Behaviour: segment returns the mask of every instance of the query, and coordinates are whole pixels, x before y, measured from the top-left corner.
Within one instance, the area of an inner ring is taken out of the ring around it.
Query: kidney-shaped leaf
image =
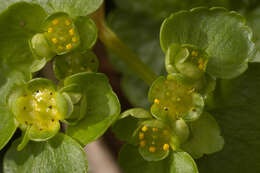
[[[86,72],[84,73],[80,73],[66,78],[64,82],[65,86],[73,84],[80,86],[82,93],[86,96],[87,102],[87,109],[86,113],[85,118],[80,121],[76,126],[68,126],[66,133],[79,141],[85,145],[90,142],[97,139],[99,137],[104,134],[107,129],[118,117],[120,113],[120,104],[114,92],[113,92],[108,80],[104,74],[96,73]]]
[[[77,16],[85,16],[93,12],[102,4],[103,0],[78,0],[74,1],[70,0],[25,0],[23,1],[37,3],[41,5],[46,11],[51,14],[51,13],[60,12],[65,12],[69,14],[74,17]],[[3,10],[9,6],[10,4],[21,1],[22,0],[1,0],[0,7],[0,11]]]
[[[222,87],[216,96],[219,100],[218,107],[210,112],[216,119],[220,127],[223,136],[225,140],[225,144],[223,150],[208,157],[204,157],[199,160],[199,165],[200,173],[221,173],[219,172],[227,173],[232,173],[249,172],[255,173],[260,172],[260,165],[258,164],[260,161],[260,128],[259,124],[260,120],[260,111],[259,107],[260,101],[260,89],[259,91],[260,83],[260,65],[257,63],[253,64],[250,64],[247,72],[240,77],[235,79],[222,81]]]
[[[252,32],[245,22],[244,18],[237,13],[227,11],[223,8],[213,8],[209,9],[205,8],[196,8],[189,11],[181,11],[173,14],[165,20],[163,24],[162,24],[160,36],[161,46],[164,52],[166,52],[169,46],[173,43],[194,45],[203,50],[208,54],[209,60],[207,68],[207,72],[216,77],[223,78],[232,78],[237,76],[244,72],[247,68],[248,61],[255,57],[255,46],[252,40]]]
[[[86,155],[84,151],[78,143],[69,137],[63,134],[59,134],[55,136],[55,137],[48,141],[42,142],[31,142],[21,151],[17,151],[17,146],[19,143],[19,141],[15,141],[11,148],[7,152],[4,159],[4,172],[13,173],[46,173],[46,172],[51,173],[87,173],[87,160]]]
[[[149,162],[144,160],[137,150],[137,148],[131,145],[124,145],[120,152],[119,157],[119,163],[121,167],[125,173],[198,173],[197,167],[194,161],[191,156],[185,152],[172,152],[169,157],[163,160],[155,162],[153,161]]]

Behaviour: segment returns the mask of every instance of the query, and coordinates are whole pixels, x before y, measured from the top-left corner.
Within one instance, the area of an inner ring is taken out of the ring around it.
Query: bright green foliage
[[[14,120],[14,116],[8,107],[7,101],[10,94],[13,90],[22,85],[27,81],[31,79],[31,72],[37,71],[41,69],[45,64],[46,60],[38,60],[31,54],[27,40],[35,33],[37,32],[37,29],[41,20],[46,17],[46,14],[40,6],[24,3],[19,3],[10,7],[0,15],[0,25],[2,26],[0,29],[0,94],[1,97],[0,102],[0,115],[1,119],[0,124],[0,150],[4,147],[10,139],[16,130],[17,124]]]
[[[11,138],[16,130],[17,126],[13,117],[9,110],[5,107],[0,106],[1,117],[0,130],[0,150],[4,147]]]
[[[172,122],[180,118],[183,118],[188,121],[193,121],[199,118],[200,114],[201,114],[204,107],[204,102],[202,96],[196,92],[195,88],[189,86],[177,79],[167,79],[164,77],[160,77],[155,81],[150,89],[149,94],[149,101],[153,103],[151,110],[152,114],[156,117],[163,120],[169,120]]]
[[[213,8],[209,9],[205,8],[196,8],[189,11],[182,11],[173,14],[165,20],[163,24],[162,24],[160,36],[161,46],[165,53],[173,43],[180,44],[190,44],[195,46],[199,49],[204,51],[209,57],[209,60],[207,68],[208,73],[215,77],[224,78],[232,78],[237,76],[244,72],[247,68],[248,61],[254,58],[255,52],[255,46],[252,40],[252,33],[248,26],[247,26],[243,17],[237,13],[228,11],[222,8]]]
[[[260,132],[260,128],[259,124],[260,118],[260,110],[258,106],[260,102],[260,89],[259,91],[260,83],[260,65],[257,63],[253,63],[249,65],[248,71],[236,79],[220,81],[220,88],[218,88],[215,98],[217,100],[215,109],[210,111],[210,112],[216,119],[221,129],[221,133],[226,141],[223,150],[208,157],[204,157],[198,160],[198,165],[201,173],[206,173],[210,172],[213,173],[226,172],[230,173],[251,172],[253,173],[260,172],[260,165],[256,164],[260,162],[260,150],[259,146]]]
[[[79,35],[80,35],[80,39],[81,43],[79,47],[80,50],[84,51],[88,49],[91,49],[94,45],[95,44],[98,37],[97,27],[96,26],[93,20],[92,20],[87,16],[80,16],[76,18],[75,23],[75,24],[78,29]]]
[[[119,156],[119,162],[120,166],[123,170],[126,173],[134,173],[132,172],[139,173],[198,173],[198,170],[196,164],[190,155],[185,152],[170,152],[169,157],[163,160],[155,162],[151,161],[147,161],[143,159],[141,155],[139,154],[138,149],[130,145],[124,145],[121,150]]]
[[[12,146],[7,152],[4,159],[4,172],[13,173],[31,173],[35,172],[40,173],[80,173],[87,173],[87,160],[86,155],[83,149],[78,143],[69,137],[60,133],[53,138],[48,141],[42,142],[31,142],[26,146],[24,150],[17,152],[16,148],[20,141],[18,140],[15,141]]]
[[[80,53],[75,51],[61,56],[56,57],[54,61],[53,67],[55,74],[56,77],[61,80],[68,76],[78,73],[83,72],[87,72],[85,71],[92,72],[97,72],[99,63],[98,64],[98,60],[96,56],[93,52],[89,51],[84,51],[86,52]]]
[[[175,150],[178,146],[178,139],[174,138],[172,133],[171,135],[170,129],[161,122],[157,120],[150,120],[142,123],[136,134],[138,139],[139,151],[145,160],[150,161],[158,161],[163,159],[168,156],[171,147]]]
[[[199,120],[190,123],[190,132],[191,130],[190,138],[182,146],[183,149],[190,154],[194,158],[199,158],[203,156],[203,154],[209,154],[217,152],[223,149],[224,144],[224,140],[222,136],[220,136],[220,129],[216,121],[209,113],[205,112],[204,112],[200,118]]]
[[[75,17],[80,16],[85,16],[93,12],[102,4],[103,0],[79,0],[75,1],[67,0],[50,0],[52,1],[46,0],[25,0],[23,1],[37,3],[43,7],[49,14],[52,14],[58,12],[63,12],[67,13],[71,16]],[[4,10],[5,9],[10,5],[16,2],[22,1],[20,0],[1,0],[0,3],[0,11]]]
[[[119,102],[110,85],[107,78],[103,74],[88,72],[84,73],[79,73],[71,76],[65,79],[64,83],[65,87],[74,86],[75,90],[74,89],[75,93],[81,93],[81,103],[85,97],[85,104],[80,105],[79,108],[86,113],[80,114],[82,113],[78,114],[82,120],[78,122],[76,126],[69,126],[66,131],[66,133],[76,139],[81,143],[85,145],[90,142],[100,137],[107,129],[118,117],[120,113],[120,106]],[[74,90],[72,89],[69,91],[71,92]]]

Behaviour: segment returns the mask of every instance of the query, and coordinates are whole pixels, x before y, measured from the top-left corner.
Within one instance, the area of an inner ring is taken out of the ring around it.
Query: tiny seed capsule
[[[192,51],[191,55],[194,56],[198,56],[198,52],[196,51]]]
[[[145,142],[144,140],[140,142],[140,146],[143,147],[146,145],[146,140]]]
[[[150,152],[154,153],[156,150],[157,149],[153,146],[149,147],[149,152]]]
[[[145,132],[149,129],[148,128],[147,126],[143,126],[142,129],[143,132]]]
[[[59,21],[60,20],[56,19],[52,21],[52,24],[55,25],[59,23]]]
[[[58,50],[61,50],[59,51],[63,50],[63,47],[62,46],[58,46]]]
[[[71,24],[69,20],[66,20],[65,23],[68,27],[70,24]]]
[[[166,151],[169,149],[169,144],[164,144],[163,146],[163,150]]]
[[[163,133],[164,135],[168,135],[169,134],[168,130],[164,130]]]
[[[144,133],[139,133],[139,138],[140,140],[144,139]]]
[[[159,99],[155,99],[154,102],[154,103],[159,104],[160,103]]]
[[[72,37],[74,34],[74,29],[70,29],[69,32],[69,33]]]
[[[72,37],[72,42],[76,43],[75,42],[77,41],[76,37]]]
[[[55,38],[52,38],[52,42],[55,44],[59,41]]]
[[[66,45],[66,49],[68,50],[72,48],[72,44],[70,43]]]
[[[157,132],[158,130],[158,128],[152,128],[152,129],[153,132]]]
[[[48,33],[52,33],[53,32],[53,28],[49,27],[51,28],[48,28]]]

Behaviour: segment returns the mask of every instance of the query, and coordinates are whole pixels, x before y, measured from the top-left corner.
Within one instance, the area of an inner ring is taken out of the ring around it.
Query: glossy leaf
[[[199,158],[203,156],[205,154],[211,154],[219,151],[223,148],[224,144],[224,140],[222,136],[220,134],[220,129],[215,119],[208,113],[204,112],[199,119],[191,123],[190,124],[190,136],[188,140],[182,146],[182,147],[186,152],[190,153],[193,158]]]
[[[17,145],[19,142],[19,140],[15,141],[12,146],[7,152],[4,159],[4,172],[13,173],[26,173],[31,172],[44,173],[48,172],[49,173],[56,173],[60,172],[65,173],[87,173],[87,161],[86,156],[84,151],[78,143],[69,137],[63,134],[59,134],[50,140],[45,142],[31,142],[20,152],[16,150]]]
[[[11,6],[0,15],[0,26],[1,24],[0,33],[0,64],[5,66],[4,69],[11,71],[11,69],[18,70],[24,72],[34,72],[40,70],[45,64],[44,60],[39,60],[35,58],[30,49],[29,40],[35,33],[39,32],[39,27],[46,16],[45,12],[40,6],[23,2],[15,4]]]
[[[199,165],[200,173],[206,173],[210,172],[212,173],[227,172],[231,173],[246,172],[260,172],[260,165],[256,164],[260,162],[260,150],[259,146],[260,132],[259,124],[260,118],[260,111],[258,108],[260,101],[259,95],[260,79],[260,66],[257,62],[253,64],[250,64],[247,72],[238,78],[230,80],[221,80],[221,86],[215,96],[218,101],[218,105],[215,109],[210,111],[210,112],[216,119],[220,127],[223,136],[225,140],[224,148],[219,152],[199,160]]]
[[[136,144],[135,138],[134,137],[134,133],[139,126],[139,120],[131,116],[128,116],[122,119],[117,120],[113,125],[111,129],[114,135],[115,135],[118,140],[129,143],[130,144]]]
[[[79,17],[75,20],[75,24],[78,29],[80,37],[80,42],[81,42],[79,50],[80,49],[84,51],[92,48],[96,42],[96,41],[98,37],[98,33],[97,28],[93,20],[88,17],[89,16],[82,17],[83,16]]]
[[[85,16],[93,12],[98,9],[98,7],[102,4],[103,0],[79,0],[75,1],[65,0],[54,0],[50,1],[46,0],[24,0],[27,2],[31,2],[40,4],[46,11],[50,14],[57,12],[65,12],[69,14],[74,17],[79,16]],[[15,2],[19,2],[21,0],[1,0],[0,11],[4,10],[6,8],[10,5]]]
[[[17,126],[14,120],[14,118],[12,114],[6,107],[0,106],[0,114],[1,118],[0,125],[0,150],[6,145],[13,135],[16,130]]]
[[[152,162],[145,161],[140,155],[136,147],[129,145],[124,145],[121,150],[119,156],[119,162],[120,166],[123,170],[126,173],[198,173],[198,170],[196,165],[193,159],[187,153],[183,152],[178,152],[170,153],[170,156],[163,160],[155,162],[151,161]]]
[[[229,12],[222,8],[213,8],[209,9],[205,8],[196,8],[189,11],[183,11],[173,14],[164,21],[161,28],[160,38],[163,51],[166,52],[170,45],[174,43],[183,44],[191,44],[206,52],[209,56],[209,60],[207,68],[207,72],[215,77],[224,78],[233,78],[243,73],[247,68],[248,61],[255,57],[255,46],[252,40],[252,32],[245,22],[244,18],[235,12]]]
[[[256,45],[256,47],[258,51],[258,53],[255,59],[251,60],[253,61],[260,62],[260,8],[259,5],[256,9],[248,11],[245,15],[247,19],[248,23],[251,27],[253,31],[254,35],[253,35]]]
[[[86,72],[84,73],[80,73],[66,78],[64,82],[65,86],[73,84],[77,85],[81,88],[81,93],[86,96],[87,106],[85,117],[75,126],[68,126],[66,133],[79,141],[85,145],[90,142],[100,137],[111,125],[118,117],[120,112],[120,105],[118,100],[111,87],[107,78],[103,74]]]

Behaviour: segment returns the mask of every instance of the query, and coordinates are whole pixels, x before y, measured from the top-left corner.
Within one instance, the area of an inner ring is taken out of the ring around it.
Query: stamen
[[[143,132],[145,132],[149,129],[148,128],[147,126],[143,126],[142,129]]]
[[[150,152],[154,153],[156,150],[157,149],[153,146],[149,147],[149,152]]]
[[[56,19],[52,21],[52,24],[55,25],[59,23],[59,21],[60,20]]]
[[[55,38],[52,38],[52,42],[55,44],[59,41]]]
[[[72,44],[70,43],[66,45],[66,49],[68,50],[72,48]]]
[[[169,149],[169,145],[168,144],[164,144],[163,146],[163,150],[166,151]]]

